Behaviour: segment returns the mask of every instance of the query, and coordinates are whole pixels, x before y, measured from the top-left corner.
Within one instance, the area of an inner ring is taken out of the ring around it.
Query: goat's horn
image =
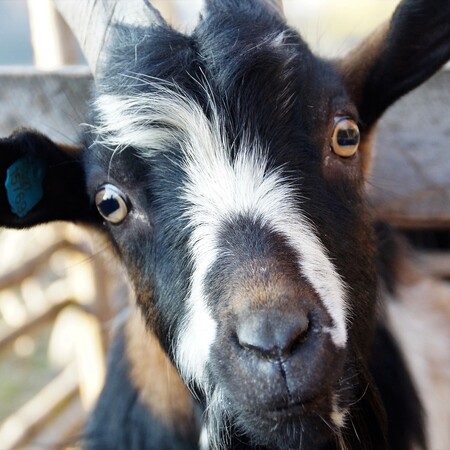
[[[58,10],[64,18],[78,40],[84,55],[95,77],[101,67],[102,49],[109,44],[112,37],[111,24],[121,24],[148,27],[156,23],[162,23],[163,19],[157,10],[150,4],[149,0],[53,0]]]

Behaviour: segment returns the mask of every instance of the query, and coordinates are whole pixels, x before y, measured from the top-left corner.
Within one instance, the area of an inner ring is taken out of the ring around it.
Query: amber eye
[[[360,134],[358,126],[354,120],[347,118],[338,118],[335,122],[331,140],[331,145],[333,152],[340,156],[347,158],[352,156],[357,152],[360,139]]]
[[[127,215],[129,210],[127,203],[126,197],[116,186],[109,184],[103,184],[97,191],[95,198],[95,202],[98,210],[104,219],[114,224],[117,224],[123,221]]]

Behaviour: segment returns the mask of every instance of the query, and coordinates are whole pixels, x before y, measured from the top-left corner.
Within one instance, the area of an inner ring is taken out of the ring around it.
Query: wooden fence
[[[81,234],[71,232],[71,226],[53,225],[59,228],[52,242],[47,244],[32,257],[15,263],[16,267],[0,275],[0,310],[13,300],[12,295],[19,296],[16,289],[30,279],[37,278],[40,284],[54,288],[61,280],[48,282],[47,267],[52,258],[59,254],[59,266],[62,259],[68,261],[69,272],[82,272],[81,282],[88,283],[87,277],[91,278],[92,288],[88,298],[76,294],[66,283],[52,292],[47,288],[44,303],[34,312],[27,311],[27,317],[18,325],[0,333],[0,359],[25,337],[34,337],[44,327],[50,328],[56,348],[57,357],[64,359],[56,376],[35,395],[0,424],[0,446],[2,450],[22,448],[61,448],[65,440],[75,442],[74,438],[81,429],[87,412],[94,402],[102,386],[105,373],[105,354],[108,343],[108,323],[112,316],[108,299],[110,294],[107,269],[103,260],[93,251],[91,243]],[[23,233],[10,231],[0,234],[3,240],[5,233],[14,233],[16,238]],[[44,234],[51,226],[47,226],[39,231]],[[4,257],[10,253],[3,248]],[[77,262],[70,258],[78,255]],[[38,289],[32,295],[38,296]],[[66,354],[70,350],[70,360]],[[5,375],[15,377],[15,373]],[[11,240],[13,234],[6,237]]]

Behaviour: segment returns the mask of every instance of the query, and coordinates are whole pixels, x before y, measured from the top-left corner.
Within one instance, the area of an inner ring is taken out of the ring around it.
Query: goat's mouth
[[[325,395],[306,401],[295,402],[281,406],[273,406],[269,405],[265,408],[251,410],[247,409],[238,414],[237,426],[251,437],[253,443],[273,449],[300,448],[304,450],[317,449],[329,441],[333,440],[338,430],[332,419],[332,407],[330,403],[330,397]]]
[[[305,420],[312,416],[329,417],[332,411],[332,406],[331,395],[325,393],[312,398],[285,402],[279,405],[269,404],[264,408],[259,409],[253,413],[264,419],[276,422]]]
[[[270,418],[274,420],[288,420],[291,418],[295,418],[307,416],[316,411],[321,403],[320,399],[315,399],[311,401],[301,402],[297,402],[289,404],[282,406],[275,407],[271,409],[269,408],[261,412],[261,415]],[[319,407],[320,410],[324,409]]]

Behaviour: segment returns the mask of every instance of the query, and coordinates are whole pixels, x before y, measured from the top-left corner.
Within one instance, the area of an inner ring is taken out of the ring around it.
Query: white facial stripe
[[[279,171],[268,171],[266,158],[261,150],[252,143],[242,144],[233,163],[230,159],[229,151],[222,139],[223,133],[211,99],[212,118],[208,119],[197,103],[170,86],[147,81],[153,88],[153,92],[135,97],[117,97],[102,95],[96,104],[101,122],[96,131],[102,136],[102,143],[120,149],[130,145],[140,150],[144,157],[150,157],[159,151],[165,151],[169,143],[178,142],[184,153],[184,165],[188,181],[181,195],[187,208],[183,213],[194,231],[190,239],[193,267],[190,296],[187,300],[188,313],[181,328],[175,349],[178,367],[186,381],[195,380],[200,383],[205,382],[205,369],[211,345],[215,338],[217,325],[213,319],[206,303],[204,285],[206,276],[217,257],[217,237],[222,223],[238,215],[244,215],[258,220],[283,236],[298,255],[299,268],[318,294],[332,319],[334,325],[328,330],[336,347],[344,347],[347,341],[346,320],[346,288],[312,226],[298,208],[298,195]]]
[[[205,368],[209,355],[210,347],[215,338],[217,325],[213,318],[206,304],[203,282],[209,269],[216,258],[216,248],[214,238],[207,226],[195,229],[191,241],[193,265],[193,271],[190,296],[187,300],[188,311],[180,330],[175,352],[177,361],[177,365],[185,381],[196,380],[202,387],[206,381],[205,376]],[[209,236],[211,239],[200,239],[200,236]]]
[[[240,215],[248,216],[261,221],[265,225],[282,235],[299,256],[299,264],[301,271],[315,289],[333,320],[334,325],[329,331],[336,347],[344,347],[347,339],[345,289],[344,284],[327,255],[326,251],[313,229],[296,205],[294,190],[277,171],[266,172],[267,163],[261,152],[256,149],[251,153],[245,150],[240,150],[233,165],[225,155],[225,151],[211,149],[207,161],[198,158],[194,161],[188,159],[186,169],[190,183],[185,189],[184,200],[191,205],[187,212],[191,225],[196,231],[191,243],[195,254],[213,263],[218,250],[214,247],[221,224],[228,219]],[[210,245],[208,257],[205,252],[196,250],[200,246],[205,249]],[[212,155],[216,156],[216,161],[211,160]],[[203,266],[204,274],[209,270]]]

